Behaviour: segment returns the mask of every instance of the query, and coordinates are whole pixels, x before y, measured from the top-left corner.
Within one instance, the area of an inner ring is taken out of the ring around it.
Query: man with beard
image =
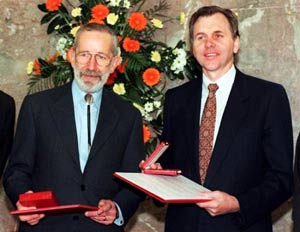
[[[123,226],[134,213],[144,196],[114,179],[112,174],[116,171],[137,172],[139,162],[143,157],[142,120],[140,113],[130,104],[124,101],[114,94],[103,88],[109,75],[120,62],[117,37],[107,26],[91,23],[81,27],[76,36],[72,52],[72,65],[74,72],[74,78],[73,82],[60,87],[27,96],[24,100],[19,116],[14,145],[12,149],[11,158],[4,175],[4,185],[6,193],[12,202],[20,210],[29,208],[20,204],[18,198],[21,193],[52,190],[61,205],[78,204],[98,206],[98,210],[81,213],[60,214],[56,215],[34,214],[19,216],[20,221],[20,231],[49,231],[53,232],[78,231],[123,231]]]

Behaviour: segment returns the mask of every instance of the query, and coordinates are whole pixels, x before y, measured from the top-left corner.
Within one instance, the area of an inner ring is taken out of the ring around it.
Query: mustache
[[[81,70],[80,75],[85,75],[97,77],[101,77],[102,75],[102,73],[93,71],[85,70],[87,71],[82,71]]]

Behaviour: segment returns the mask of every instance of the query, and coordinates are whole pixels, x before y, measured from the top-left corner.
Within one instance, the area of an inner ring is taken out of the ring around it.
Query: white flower
[[[151,120],[152,122],[153,118],[151,115],[147,114],[145,115],[144,116],[145,120],[150,122]]]
[[[154,107],[156,108],[160,108],[161,106],[161,102],[156,100],[156,101],[153,102]]]
[[[185,59],[186,57],[186,51],[184,49],[180,48],[176,48],[173,50],[173,54],[176,55],[177,55],[178,58],[182,58]]]
[[[74,8],[71,12],[71,14],[74,18],[77,17],[81,16],[82,14],[81,15],[82,8],[78,7],[76,8]]]
[[[119,95],[124,95],[126,92],[125,87],[123,83],[119,83],[119,85],[117,82],[115,85],[114,83],[113,90],[114,92]]]
[[[128,0],[124,0],[123,5],[123,7],[129,9],[131,5],[130,6],[130,1]]]
[[[148,112],[152,112],[154,108],[153,107],[153,103],[149,102],[146,102],[144,106],[145,111]]]
[[[73,41],[70,39],[64,38],[66,37],[61,37],[58,41],[56,45],[56,49],[63,58],[66,59],[66,52],[68,48],[72,45]]]
[[[175,74],[179,74],[178,73],[183,71],[185,66],[187,62],[186,57],[186,51],[183,49],[177,48],[173,50],[172,53],[177,56],[174,60],[171,66],[171,70],[174,71]]]
[[[119,18],[119,16],[118,15],[114,13],[110,13],[107,17],[107,23],[111,25],[115,25]]]
[[[184,70],[184,66],[185,66],[187,62],[186,63],[186,59],[176,58],[173,62],[171,66],[171,70],[173,70],[175,74],[177,74],[183,71]]]
[[[114,7],[118,7],[120,4],[121,0],[110,0],[110,1],[109,5]]]
[[[28,63],[27,66],[26,71],[27,69],[27,74],[29,75],[33,72],[34,62],[32,61]]]

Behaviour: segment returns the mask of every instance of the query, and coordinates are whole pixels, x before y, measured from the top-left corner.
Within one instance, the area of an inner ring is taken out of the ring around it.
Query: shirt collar
[[[209,84],[214,83],[216,83],[218,85],[219,89],[228,88],[230,88],[230,90],[232,86],[235,78],[236,73],[236,69],[234,65],[232,65],[232,67],[220,78],[215,82],[211,81],[203,72],[203,84],[206,89],[207,89]]]
[[[85,98],[86,92],[82,91],[79,87],[75,80],[73,80],[72,85],[72,90],[73,100],[75,104],[78,104],[85,103],[84,96]],[[97,92],[92,93],[94,101],[93,102],[93,106],[94,106],[98,109],[100,108],[100,104],[102,96],[103,90],[103,88],[102,88]]]

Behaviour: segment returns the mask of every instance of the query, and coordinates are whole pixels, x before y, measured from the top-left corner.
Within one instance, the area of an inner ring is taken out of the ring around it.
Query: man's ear
[[[117,66],[121,64],[122,60],[122,58],[118,55],[114,57],[113,57],[111,69],[110,73],[113,73]]]
[[[236,54],[238,53],[240,46],[240,38],[238,35],[234,40],[233,53]]]
[[[71,64],[74,68],[75,62],[75,53],[76,55],[75,51],[75,47],[71,47],[68,52],[68,54],[70,61]]]

